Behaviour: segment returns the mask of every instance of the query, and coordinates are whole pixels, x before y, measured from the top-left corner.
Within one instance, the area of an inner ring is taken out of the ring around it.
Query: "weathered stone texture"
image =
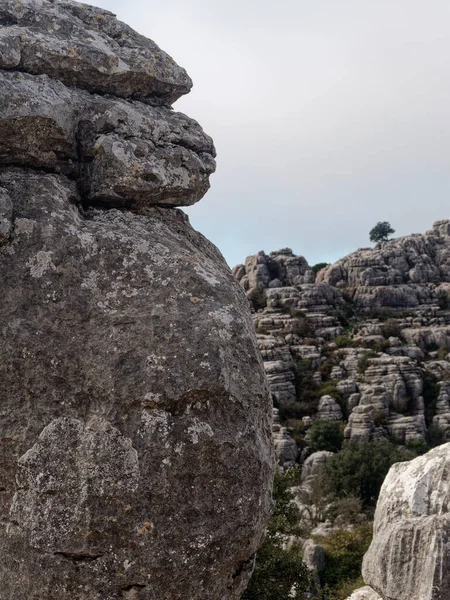
[[[368,586],[355,590],[352,594],[347,600],[382,600],[378,594],[374,590]]]
[[[152,107],[141,102],[101,97],[71,88],[44,75],[34,76],[22,73],[0,72],[0,165],[19,165],[61,172],[76,180],[83,194],[83,203],[132,209],[137,212],[150,205],[179,206],[192,204],[200,200],[209,188],[209,176],[215,168],[213,143],[196,122],[182,114],[174,112],[167,107]]]
[[[114,15],[108,11],[69,0],[60,1],[46,0],[3,0],[0,9],[0,68],[21,70],[35,75],[46,74],[65,83],[91,91],[125,97],[142,98],[169,104],[190,91],[192,83],[185,70],[180,67],[152,41],[138,34],[126,25],[116,20]]]
[[[450,444],[445,444],[408,463],[398,463],[392,467],[382,487],[375,514],[374,538],[363,562],[363,579],[386,600],[444,600],[450,597],[450,578],[449,574],[450,520],[448,507],[450,498]]]
[[[244,288],[253,309],[253,318],[273,400],[278,405],[291,405],[293,413],[308,413],[303,419],[306,443],[312,419],[345,421],[345,439],[364,440],[390,436],[400,443],[426,443],[429,434],[450,440],[450,406],[447,389],[450,373],[450,221],[439,221],[425,234],[408,236],[380,244],[376,248],[359,250],[320,271],[313,283],[313,271],[303,257],[295,256],[290,249],[250,256],[232,272]],[[302,449],[301,460],[308,455],[307,449]]]
[[[354,299],[361,307],[369,309],[374,307],[413,308],[423,304],[432,304],[437,302],[440,295],[447,293],[450,279],[450,221],[438,221],[428,233],[410,235],[379,244],[374,248],[360,249],[319,272],[317,281],[342,288],[348,288]]]
[[[0,600],[74,600],[234,600],[239,598],[249,578],[269,512],[273,460],[269,395],[246,298],[217,249],[191,228],[185,215],[174,206],[191,204],[205,195],[214,166],[214,146],[196,122],[166,106],[192,85],[185,72],[152,43],[120,23],[107,11],[67,1],[27,0],[23,2],[3,2],[0,11],[0,119],[0,275],[2,283],[0,360]]]

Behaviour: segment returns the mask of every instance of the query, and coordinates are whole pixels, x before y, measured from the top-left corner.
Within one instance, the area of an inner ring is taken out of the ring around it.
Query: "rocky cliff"
[[[444,220],[435,223],[432,229],[424,234],[414,234],[379,244],[375,249],[361,249],[321,271],[316,281],[334,286],[346,291],[360,308],[371,309],[378,307],[384,307],[398,309],[414,309],[420,306],[439,305],[447,295],[450,288],[450,221]]]
[[[215,163],[213,143],[196,122],[172,110],[169,104],[190,90],[191,82],[185,71],[153,43],[134,32],[106,11],[69,1],[25,0],[18,2],[4,0],[0,7],[0,270],[2,283],[0,361],[1,400],[0,471],[0,599],[55,600],[162,600],[237,600],[246,585],[269,512],[272,465],[268,392],[246,299],[217,249],[190,226],[184,214],[175,207],[198,201],[206,192]]]
[[[280,411],[282,423],[276,426],[275,439],[282,464],[292,464],[294,450],[288,440],[286,425],[297,440],[300,452],[307,444],[311,418],[344,423],[346,439],[367,439],[389,437],[403,444],[435,444],[449,438],[450,411],[450,221],[438,221],[428,233],[408,236],[383,243],[372,249],[361,249],[316,273],[303,257],[295,256],[289,248],[267,254],[263,252],[247,258],[244,264],[235,267],[234,274],[245,290],[253,308],[253,318],[274,404]]]

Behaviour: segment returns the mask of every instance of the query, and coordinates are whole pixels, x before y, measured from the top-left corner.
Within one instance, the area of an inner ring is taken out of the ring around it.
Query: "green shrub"
[[[321,541],[325,549],[326,561],[324,570],[321,574],[321,580],[323,585],[328,587],[332,590],[341,587],[344,582],[352,582],[358,579],[360,576],[362,560],[369,547],[372,537],[372,524],[362,524],[355,527],[351,532],[343,529],[335,531]]]
[[[414,452],[418,455],[421,455],[426,453],[429,449],[426,443],[423,442],[418,440],[410,440],[405,443],[406,447]]]
[[[371,359],[375,358],[377,356],[376,352],[372,350],[372,351],[366,353],[362,355],[358,362],[358,371],[360,374],[364,374],[371,363]]]
[[[386,352],[386,350],[390,348],[390,344],[388,340],[383,340],[378,342],[374,342],[370,341],[365,343],[365,347],[372,349],[375,352],[381,353]]]
[[[318,272],[329,265],[331,263],[321,262],[312,266],[311,268],[315,276]]]
[[[372,412],[372,420],[375,426],[380,427],[385,426],[387,423],[387,417],[386,413],[383,409],[379,408],[381,409],[377,409]]]
[[[446,441],[446,436],[444,431],[436,424],[432,423],[428,428],[426,433],[426,437],[428,448],[432,448],[440,445]]]
[[[320,420],[315,420],[312,424],[308,434],[309,438],[311,454],[312,453],[323,450],[333,452],[337,452],[341,449],[344,438],[340,423]]]
[[[254,287],[251,291],[247,296],[252,304],[254,309],[257,310],[263,309],[267,306],[267,302],[266,291],[265,289],[258,287]]]
[[[289,324],[288,332],[296,334],[302,337],[310,337],[314,335],[314,330],[306,317],[297,318]]]
[[[336,398],[342,396],[337,387],[338,382],[335,380],[328,380],[321,384],[318,388],[317,393],[319,397],[326,395],[330,395]]]
[[[431,352],[435,352],[437,351],[439,347],[436,342],[432,341],[428,342],[425,342],[424,347],[425,352],[429,353]]]
[[[395,312],[392,309],[376,307],[369,310],[367,317],[370,319],[377,319],[381,321],[388,321],[386,320],[391,319],[395,316]]]
[[[394,337],[400,337],[401,332],[401,328],[397,321],[392,319],[388,319],[388,321],[384,323],[381,327],[382,334],[385,338]]]
[[[328,516],[333,519],[340,518],[342,523],[355,525],[361,522],[361,516],[363,512],[362,504],[360,499],[354,496],[346,496],[348,497],[339,498],[331,503]],[[363,515],[364,519],[365,515]]]
[[[444,290],[439,290],[437,297],[437,301],[439,306],[441,310],[446,310],[450,308],[450,294]]]
[[[306,313],[302,310],[297,308],[293,308],[289,311],[291,317],[300,319],[301,318],[306,318]]]
[[[282,473],[278,472],[275,476],[273,493],[274,505],[274,510],[268,526],[267,535],[262,545],[257,553],[255,569],[248,586],[241,600],[306,600],[308,591],[312,585],[311,573],[303,562],[298,548],[284,549],[284,543],[288,535],[296,534],[299,517],[298,507],[292,502],[293,498],[291,486],[298,478],[299,471],[295,468]],[[296,593],[291,593],[294,588]]]
[[[355,319],[355,309],[351,303],[347,302],[346,304],[342,306],[334,312],[336,318],[345,329],[349,329],[352,323]]]
[[[339,585],[333,588],[326,586],[316,595],[313,598],[313,600],[347,600],[351,596],[354,591],[360,588],[365,586],[365,582],[360,575],[357,579],[344,581]]]
[[[430,373],[425,373],[423,380],[423,390],[422,394],[424,399],[426,418],[428,424],[430,425],[436,412],[437,403],[440,391],[440,387],[436,377]]]
[[[315,399],[310,402],[306,402],[302,401],[284,405],[279,405],[279,412],[280,420],[283,422],[289,419],[295,419],[299,420],[306,416],[312,416],[317,413],[318,405],[318,401],[319,400]]]
[[[364,506],[375,506],[382,483],[391,466],[396,462],[410,460],[416,456],[414,452],[385,440],[375,441],[350,441],[345,443],[341,451],[330,458],[325,467],[335,496],[339,498],[356,495],[362,502]]]
[[[332,362],[328,361],[323,361],[319,366],[318,371],[323,379],[329,379],[333,366],[334,366]]]
[[[305,431],[306,429],[302,419],[290,418],[285,421],[284,424],[287,428],[291,436],[295,441],[298,447],[302,449],[308,445],[305,439]]]
[[[317,389],[318,387],[313,378],[314,371],[310,360],[297,358],[294,364],[294,372],[296,392],[297,400],[300,402],[306,402],[309,404],[314,404],[314,411],[317,411],[318,402]],[[310,414],[309,412],[304,414]]]
[[[346,336],[342,335],[341,336],[337,336],[334,340],[334,342],[338,348],[348,348],[353,347],[355,346],[355,342],[350,338]]]

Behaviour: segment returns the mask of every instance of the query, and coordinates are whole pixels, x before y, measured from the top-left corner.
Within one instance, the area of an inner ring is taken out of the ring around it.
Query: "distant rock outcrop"
[[[289,434],[286,428],[280,425],[279,414],[279,410],[273,407],[273,425],[272,432],[274,443],[276,456],[279,464],[282,468],[289,468],[295,466],[298,456],[298,449],[295,441]]]
[[[415,308],[421,305],[438,305],[442,297],[446,297],[450,289],[450,220],[443,220],[435,223],[432,230],[424,234],[410,235],[379,244],[373,249],[361,249],[319,272],[316,282],[330,284],[346,291],[361,308],[370,309],[383,307],[399,309]]]
[[[450,597],[450,513],[449,509],[450,495],[450,444],[445,444],[410,462],[395,464],[391,469],[382,487],[375,514],[374,538],[363,562],[363,579],[386,600],[445,600]]]
[[[319,271],[314,282],[314,271],[303,257],[295,256],[289,248],[267,254],[260,252],[232,270],[245,291],[253,309],[253,318],[273,400],[282,415],[288,415],[290,425],[304,430],[306,444],[311,418],[345,423],[345,438],[354,441],[388,436],[401,444],[416,444],[450,440],[450,221],[438,221],[427,234],[408,236],[380,244],[376,248],[359,250]],[[308,455],[303,448],[302,458]]]
[[[175,207],[198,201],[208,189],[215,153],[212,141],[194,120],[172,110],[169,103],[190,90],[191,82],[184,70],[154,44],[115,19],[112,13],[67,0],[4,0],[0,7],[0,270],[2,283],[0,360],[0,599],[55,600],[238,600],[248,580],[269,513],[273,455],[270,437],[270,409],[266,381],[245,296],[216,248],[190,226],[184,214]]]

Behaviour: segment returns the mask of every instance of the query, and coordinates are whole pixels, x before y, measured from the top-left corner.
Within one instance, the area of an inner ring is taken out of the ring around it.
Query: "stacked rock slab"
[[[245,296],[217,249],[193,229],[177,206],[196,203],[207,191],[216,153],[211,140],[194,120],[172,111],[169,104],[191,89],[190,78],[166,53],[103,10],[69,1],[27,0],[5,1],[0,6],[0,266],[2,286],[0,360],[0,599],[55,600],[219,600],[239,598],[250,576],[254,555],[264,531],[269,508],[272,467],[269,396]]]
[[[261,251],[236,267],[233,272],[245,290],[253,309],[253,318],[273,400],[287,415],[304,412],[303,425],[306,431],[314,418],[345,423],[345,438],[353,440],[366,440],[389,437],[404,445],[450,440],[450,403],[449,399],[450,359],[450,221],[439,221],[424,235],[411,235],[384,243],[372,249],[362,249],[319,271],[314,282],[314,271],[303,257],[296,256],[287,248],[267,254]],[[426,274],[419,280],[417,275],[421,270]]]
[[[346,290],[360,307],[368,310],[378,307],[390,307],[396,309],[407,309],[436,304],[441,298],[446,296],[450,288],[450,220],[435,222],[432,229],[424,234],[415,234],[399,238],[380,244],[375,248],[360,249],[318,273],[317,282],[326,283]]]
[[[410,462],[395,464],[389,472],[382,487],[375,514],[374,537],[363,563],[363,579],[386,600],[445,600],[450,597],[450,515],[449,511],[450,491],[450,444],[447,443]]]

